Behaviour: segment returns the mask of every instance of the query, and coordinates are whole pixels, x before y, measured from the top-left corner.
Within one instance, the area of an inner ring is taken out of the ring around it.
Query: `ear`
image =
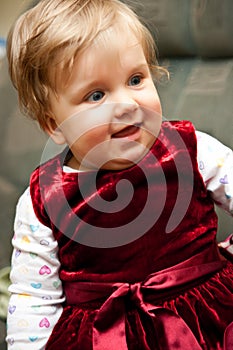
[[[56,144],[61,145],[66,143],[66,139],[61,130],[57,125],[56,121],[55,120],[52,116],[48,115],[47,116],[45,130],[45,131],[52,139]]]

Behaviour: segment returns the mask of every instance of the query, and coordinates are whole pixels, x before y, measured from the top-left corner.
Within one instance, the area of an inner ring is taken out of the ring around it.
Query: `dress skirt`
[[[46,350],[55,350],[59,349],[74,350],[111,350],[115,349],[120,350],[192,350],[196,349],[211,350],[233,350],[233,324],[230,325],[233,320],[233,281],[231,277],[233,274],[233,265],[229,261],[226,266],[220,271],[216,273],[205,281],[174,297],[157,303],[157,309],[153,316],[139,308],[135,307],[125,298],[124,302],[125,306],[124,323],[125,333],[116,322],[113,326],[111,314],[109,320],[105,320],[102,327],[101,342],[101,346],[94,338],[94,324],[96,321],[96,316],[102,304],[99,300],[88,303],[83,303],[82,307],[74,305],[66,305],[60,318],[46,346]],[[179,317],[171,322],[164,309]],[[119,313],[119,306],[112,312]],[[110,324],[111,330],[106,329]],[[109,324],[105,328],[105,322]],[[191,339],[189,334],[191,330]]]

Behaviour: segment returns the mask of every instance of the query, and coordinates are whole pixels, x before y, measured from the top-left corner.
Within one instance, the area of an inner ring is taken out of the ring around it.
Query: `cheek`
[[[154,94],[152,91],[151,93],[148,97],[150,101],[148,104],[149,104],[151,109],[156,112],[160,115],[162,114],[162,109],[160,99],[156,90],[155,90]]]
[[[81,134],[79,136],[76,140],[74,144],[75,147],[83,154],[88,152],[102,143],[107,140],[108,140],[108,127],[106,126],[99,126],[97,127],[91,128],[91,127]]]
[[[109,142],[110,142],[108,131],[107,127],[100,126],[88,131],[79,137],[76,141],[71,147],[72,152],[74,156],[78,162],[84,169],[89,168],[94,168],[98,169],[102,167],[106,162],[106,157],[108,157],[110,146]]]
[[[69,145],[84,143],[84,144],[89,142],[94,144],[99,138],[100,140],[102,135],[106,134],[107,127],[104,124],[102,127],[100,118],[97,117],[95,111],[86,110],[75,114],[70,117],[66,118],[59,126],[63,133]]]
[[[148,110],[148,112],[152,111],[155,112],[160,115],[162,114],[162,110],[159,96],[156,89],[153,84],[152,86],[145,90],[141,96],[140,97],[140,105],[144,108]]]

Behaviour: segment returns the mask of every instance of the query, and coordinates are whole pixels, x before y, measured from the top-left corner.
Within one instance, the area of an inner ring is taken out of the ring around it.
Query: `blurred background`
[[[158,55],[160,63],[168,68],[170,75],[170,81],[162,81],[158,86],[159,93],[162,101],[164,117],[170,120],[175,119],[187,119],[192,121],[198,130],[205,131],[233,149],[233,11],[233,0],[146,0],[141,1],[124,0],[136,9],[139,15],[144,18],[155,38],[158,48]],[[5,49],[6,36],[11,25],[21,12],[34,5],[36,1],[24,0],[0,0],[0,148],[1,161],[0,166],[0,350],[7,349],[4,342],[5,332],[5,313],[7,297],[6,286],[11,253],[11,239],[13,235],[13,224],[16,201],[28,184],[30,173],[39,163],[47,139],[36,124],[22,115],[18,109],[16,92],[12,86],[8,76]],[[230,216],[217,209],[219,220],[218,240],[224,239],[233,229],[233,221]]]

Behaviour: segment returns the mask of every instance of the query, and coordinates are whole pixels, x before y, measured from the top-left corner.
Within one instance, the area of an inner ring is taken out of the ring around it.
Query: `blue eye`
[[[134,75],[131,79],[130,77],[129,84],[131,86],[135,86],[140,84],[142,79],[141,76],[137,75],[135,77]]]
[[[97,102],[101,100],[104,96],[104,93],[100,91],[96,91],[94,92],[90,95],[88,96],[87,100],[91,102]]]

